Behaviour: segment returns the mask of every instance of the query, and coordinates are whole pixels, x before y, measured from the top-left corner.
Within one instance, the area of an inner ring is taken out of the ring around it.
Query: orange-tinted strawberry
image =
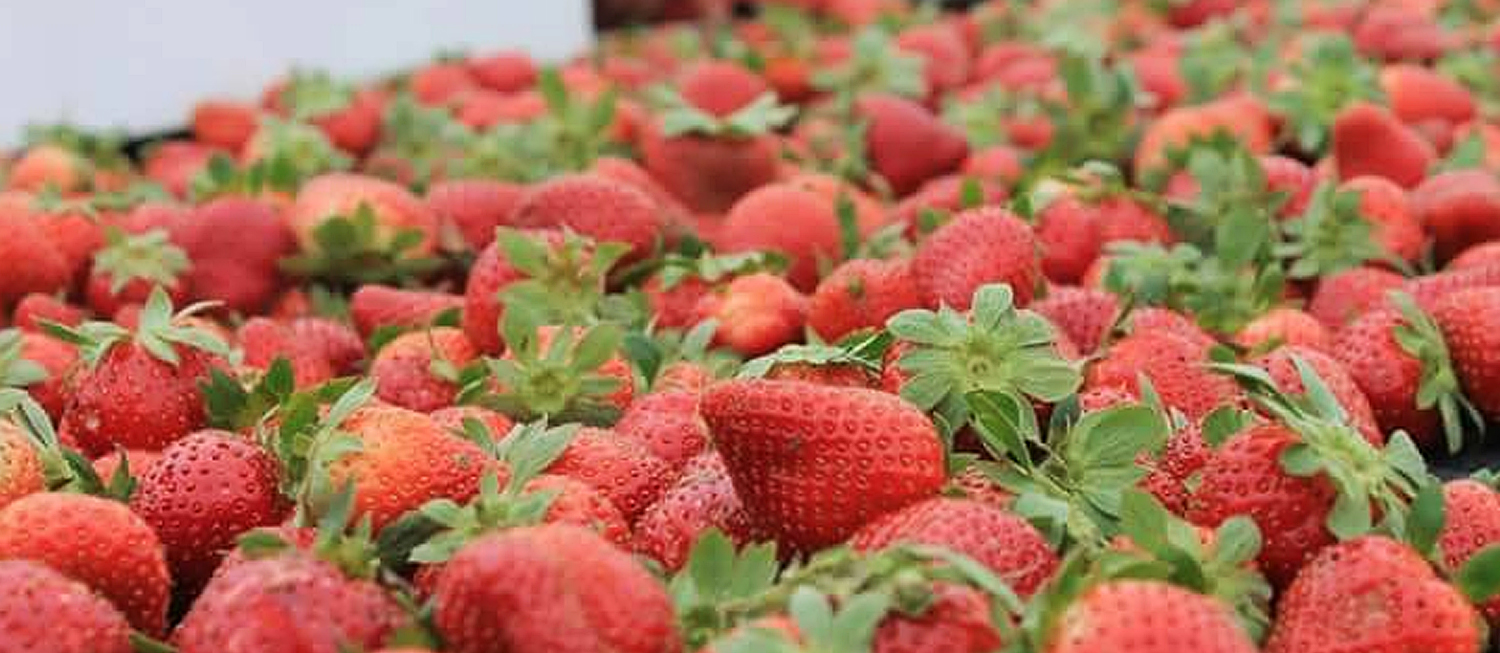
[[[1362,267],[1335,273],[1321,278],[1308,306],[1308,312],[1329,328],[1337,330],[1370,309],[1383,305],[1387,292],[1401,287],[1406,280],[1398,274],[1380,268]]]
[[[114,479],[114,474],[127,464],[132,476],[138,479],[146,475],[155,464],[162,457],[162,452],[157,451],[117,449],[92,461],[92,467],[98,477],[102,480]]]
[[[708,443],[707,428],[698,412],[698,393],[685,391],[662,391],[638,397],[629,406],[613,428],[620,437],[632,438],[645,444],[652,452],[675,468],[680,468],[704,451]]]
[[[27,149],[10,167],[6,181],[7,189],[37,192],[49,187],[63,193],[75,193],[83,191],[89,187],[94,170],[90,162],[79,154],[62,146],[50,144],[41,144]]]
[[[1138,385],[1142,377],[1148,380],[1166,407],[1181,410],[1190,420],[1200,419],[1219,407],[1237,405],[1243,401],[1243,395],[1231,380],[1208,370],[1207,351],[1187,338],[1159,330],[1136,330],[1110,347],[1088,370],[1086,388],[1120,387],[1134,394],[1141,392]]]
[[[892,316],[902,310],[921,307],[923,303],[908,262],[862,259],[846,261],[820,282],[808,305],[808,325],[826,341],[835,342],[850,333],[861,329],[880,328]]]
[[[1332,335],[1324,324],[1305,312],[1298,309],[1282,307],[1273,309],[1249,322],[1234,337],[1234,343],[1246,349],[1252,349],[1286,345],[1302,346],[1320,351],[1327,351],[1331,345]]]
[[[300,189],[295,203],[284,216],[303,252],[314,253],[320,250],[315,234],[317,228],[336,216],[351,217],[363,206],[373,213],[375,220],[375,246],[388,246],[400,232],[412,231],[420,235],[420,240],[406,254],[414,256],[423,256],[434,252],[437,240],[437,218],[426,204],[403,187],[374,177],[348,173],[329,173],[313,178]]]
[[[899,544],[918,544],[944,547],[967,556],[986,566],[1023,597],[1028,597],[1052,576],[1059,563],[1057,556],[1040,532],[1024,520],[1000,509],[969,499],[933,498],[885,515],[867,524],[851,537],[850,543],[857,550],[875,550]]]
[[[465,546],[449,561],[436,586],[434,623],[449,649],[457,653],[485,653],[504,651],[515,653],[581,653],[607,650],[622,653],[669,653],[680,648],[671,602],[662,586],[630,556],[589,531],[574,526],[546,525],[514,529],[481,538]]]
[[[19,427],[7,422],[0,425],[0,509],[22,497],[46,490],[46,480],[43,475],[42,461],[30,436]]]
[[[459,372],[476,358],[478,354],[461,329],[453,327],[436,327],[406,333],[387,343],[376,355],[371,366],[370,375],[378,384],[376,397],[392,405],[424,413],[451,406],[460,388],[457,384]]]
[[[1385,178],[1405,188],[1412,188],[1422,181],[1436,157],[1433,147],[1409,128],[1399,122],[1388,110],[1368,103],[1360,102],[1348,106],[1339,112],[1332,126],[1332,140],[1333,156],[1341,180],[1348,180],[1367,175]]]
[[[976,290],[986,284],[1005,283],[1011,287],[1017,306],[1023,307],[1031,301],[1040,278],[1037,244],[1029,226],[1008,211],[996,208],[981,208],[963,212],[929,236],[920,245],[912,261],[911,271],[928,307],[946,305],[958,310],[966,310]]]
[[[1207,137],[1221,131],[1229,133],[1252,153],[1265,153],[1272,148],[1272,129],[1270,115],[1259,102],[1242,96],[1230,96],[1201,105],[1179,107],[1167,111],[1147,126],[1136,148],[1133,169],[1140,174],[1159,167],[1166,162],[1168,152],[1186,145],[1194,139]]]
[[[808,299],[780,277],[769,273],[758,273],[736,278],[725,286],[701,298],[694,309],[694,324],[710,318],[717,321],[714,339],[716,343],[748,356],[763,354],[800,339],[806,320]]]
[[[655,501],[672,481],[675,469],[664,460],[656,456],[644,442],[605,429],[585,428],[579,431],[562,455],[546,469],[547,473],[571,477],[593,486],[613,502],[628,522],[634,521],[649,505]]]
[[[725,218],[716,238],[716,243],[723,252],[775,251],[787,256],[791,263],[786,279],[799,290],[810,293],[818,284],[819,259],[832,260],[838,258],[842,241],[836,201],[811,190],[789,183],[768,185],[755,190],[736,202]],[[880,225],[858,219],[858,230],[863,235],[874,231]]]
[[[1218,600],[1161,581],[1145,580],[1119,580],[1102,583],[1088,590],[1063,612],[1048,640],[1047,653],[1171,653],[1179,651],[1200,651],[1204,653],[1253,653],[1257,647],[1236,622],[1233,612]]]
[[[133,627],[158,637],[165,631],[171,583],[161,543],[150,526],[121,503],[88,495],[45,492],[25,496],[0,509],[0,559],[28,559],[43,563],[63,574],[86,585],[108,600],[129,619]]]
[[[716,452],[705,452],[687,462],[680,476],[636,521],[631,546],[632,550],[657,560],[670,570],[676,570],[686,563],[692,546],[704,532],[711,528],[717,528],[739,543],[749,540],[752,533],[748,518],[735,491],[722,460]]]
[[[461,310],[465,302],[462,297],[447,293],[419,290],[409,290],[376,284],[361,285],[350,297],[350,317],[361,336],[368,337],[382,327],[394,327],[402,329],[419,329],[433,325],[434,320],[446,314]]]
[[[444,227],[455,229],[462,237],[467,246],[476,252],[482,250],[494,240],[495,229],[506,222],[524,192],[523,187],[507,182],[484,179],[458,179],[438,182],[429,188],[425,199]]]
[[[752,522],[794,550],[811,550],[843,540],[870,519],[933,495],[943,483],[941,446],[932,423],[921,411],[897,397],[880,391],[783,381],[729,381],[710,387],[703,397],[702,412]],[[878,450],[864,447],[872,438],[880,443]],[[830,475],[835,467],[844,473]]]
[[[857,101],[857,112],[867,123],[865,130],[866,148],[873,170],[883,178],[899,196],[917,190],[926,181],[955,170],[968,156],[968,143],[960,131],[945,123],[920,104],[892,95],[866,95]]]
[[[666,225],[662,211],[648,195],[627,184],[596,175],[580,174],[555,178],[530,189],[519,201],[508,220],[509,225],[522,229],[567,229],[601,242],[622,242],[631,248],[626,260],[640,260],[661,245]]]
[[[1447,260],[1470,246],[1483,242],[1500,239],[1500,183],[1490,173],[1478,170],[1461,170],[1437,174],[1424,180],[1413,191],[1410,197],[1412,210],[1434,240],[1434,253],[1439,260]]]
[[[130,638],[130,626],[120,612],[106,600],[93,593],[89,587],[51,569],[46,565],[26,560],[0,560],[0,629],[6,636],[0,643],[0,653],[128,653],[134,650]]]
[[[478,82],[463,62],[435,62],[426,65],[415,71],[408,81],[408,87],[417,100],[426,105],[443,105],[460,99],[464,94],[478,86]]]
[[[489,54],[472,56],[466,62],[469,72],[478,83],[491,90],[503,93],[512,93],[526,89],[533,85],[537,78],[537,67],[531,56],[520,50],[506,50]]]

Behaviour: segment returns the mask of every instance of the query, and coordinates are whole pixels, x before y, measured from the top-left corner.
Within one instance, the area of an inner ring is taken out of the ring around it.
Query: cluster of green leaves
[[[1404,293],[1393,293],[1390,299],[1401,313],[1402,321],[1393,331],[1393,337],[1402,350],[1420,362],[1421,374],[1416,399],[1418,408],[1425,410],[1437,409],[1441,416],[1447,447],[1450,453],[1456,453],[1464,446],[1466,433],[1474,433],[1483,438],[1486,430],[1486,421],[1462,391],[1445,338],[1433,318],[1419,308],[1410,296]]]
[[[100,359],[114,346],[129,339],[156,359],[174,366],[179,364],[181,358],[176,350],[177,346],[189,347],[225,358],[230,352],[228,345],[212,333],[186,324],[184,320],[215,307],[213,303],[196,303],[174,313],[170,298],[159,285],[152,290],[140,314],[138,325],[133,332],[113,322],[90,321],[73,328],[49,322],[43,325],[48,334],[78,347],[82,359],[91,365]]]
[[[1077,54],[1067,54],[1060,59],[1058,72],[1066,91],[1064,99],[1042,98],[1040,108],[1052,123],[1053,131],[1048,144],[1029,164],[1020,185],[1026,187],[1036,180],[1073,168],[1090,161],[1121,162],[1128,159],[1138,134],[1137,110],[1146,97],[1133,73],[1126,65]]]
[[[852,35],[850,57],[840,65],[816,72],[812,78],[813,87],[833,95],[843,104],[852,104],[857,97],[872,94],[889,94],[917,99],[924,98],[928,92],[922,58],[902,51],[896,47],[889,31],[873,25]]]
[[[184,250],[171,243],[168,232],[164,229],[154,229],[138,234],[127,234],[117,228],[107,228],[105,234],[106,242],[104,247],[94,254],[93,273],[108,275],[110,293],[120,293],[129,282],[140,280],[159,286],[169,286],[176,283],[181,275],[191,267],[191,262]]]
[[[460,393],[459,402],[482,405],[522,421],[531,421],[544,418],[565,423],[574,422],[607,426],[619,418],[619,408],[608,400],[626,381],[599,371],[620,352],[625,330],[613,322],[602,322],[585,328],[566,325],[550,328],[550,342],[543,343],[542,324],[532,320],[526,311],[507,310],[502,319],[502,334],[508,351],[504,357],[484,359],[490,375],[469,383]]]
[[[60,147],[81,157],[86,164],[105,170],[126,170],[131,167],[126,151],[127,134],[121,130],[92,130],[64,123],[50,124],[34,124],[26,126],[23,136],[23,142],[26,148],[43,145]]]
[[[1301,45],[1302,54],[1287,67],[1290,79],[1287,87],[1273,92],[1268,99],[1268,106],[1288,123],[1285,132],[1291,135],[1295,146],[1307,155],[1322,156],[1328,148],[1331,127],[1338,112],[1347,105],[1360,100],[1379,101],[1383,97],[1375,65],[1361,55],[1348,37],[1341,34],[1318,34],[1307,38]]]
[[[786,126],[796,115],[796,107],[780,104],[774,92],[766,92],[747,105],[724,117],[717,117],[690,104],[675,91],[665,85],[652,88],[650,95],[660,112],[660,130],[664,136],[671,137],[686,135],[695,135],[713,138],[739,139],[752,138]]]
[[[344,110],[350,105],[356,92],[354,84],[334,78],[328,71],[301,69],[289,73],[278,99],[293,120],[306,122],[325,117]]]
[[[353,287],[374,283],[409,283],[431,274],[443,265],[443,260],[418,253],[416,249],[427,236],[416,228],[392,230],[382,225],[371,206],[362,202],[350,215],[330,215],[313,229],[314,248],[280,261],[282,269],[291,274],[323,284],[338,287]]]

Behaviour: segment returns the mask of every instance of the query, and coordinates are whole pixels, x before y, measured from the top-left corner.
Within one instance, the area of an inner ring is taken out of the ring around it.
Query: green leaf
[[[1436,551],[1436,546],[1446,521],[1444,500],[1441,484],[1429,483],[1421,488],[1411,503],[1409,514],[1406,520],[1407,531],[1404,537],[1414,549],[1426,556],[1432,556]]]
[[[1473,554],[1458,570],[1454,578],[1454,583],[1469,601],[1475,605],[1481,605],[1500,593],[1500,545],[1490,545]]]

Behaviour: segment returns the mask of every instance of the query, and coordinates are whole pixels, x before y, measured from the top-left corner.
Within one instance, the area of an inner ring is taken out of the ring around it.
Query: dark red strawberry
[[[967,310],[976,289],[987,284],[1004,283],[1011,287],[1017,307],[1029,304],[1041,279],[1037,244],[1030,227],[1008,211],[996,208],[983,208],[966,211],[956,216],[921,243],[912,261],[912,273],[928,307],[948,306],[958,310]]]
[[[189,296],[198,301],[222,301],[226,310],[253,315],[266,309],[281,289],[282,280],[278,262],[295,251],[295,241],[276,207],[266,202],[244,198],[224,197],[198,207],[172,227],[172,241],[186,251],[193,264],[185,276]]]
[[[117,609],[104,599],[96,595],[84,584],[74,581],[42,564],[24,560],[0,560],[0,631],[6,634],[0,641],[0,653],[129,653],[134,650],[129,637],[131,627]]]
[[[915,544],[940,546],[965,555],[985,565],[1021,596],[1028,597],[1050,579],[1059,564],[1058,557],[1041,533],[1023,519],[995,507],[974,500],[947,498],[933,498],[885,515],[864,526],[850,538],[850,544],[857,550],[874,550],[901,544]]]
[[[967,141],[959,130],[946,124],[920,104],[893,95],[865,95],[857,101],[857,113],[865,122],[865,145],[873,170],[883,178],[899,196],[917,190],[925,181],[956,170],[969,154]]]
[[[699,393],[673,390],[652,393],[636,398],[629,406],[613,428],[618,436],[637,440],[645,444],[652,452],[675,468],[680,468],[704,451],[708,443],[708,433],[698,409]]]
[[[726,117],[718,118],[691,105],[681,98],[671,101],[662,117],[641,126],[637,143],[644,166],[657,181],[692,211],[703,213],[724,213],[744,194],[775,180],[778,167],[778,138],[769,131],[787,121],[791,115],[775,105],[773,95],[766,95]]]
[[[706,452],[688,461],[679,477],[636,521],[631,546],[633,550],[660,562],[669,570],[676,571],[686,563],[692,546],[707,529],[717,528],[739,543],[751,539],[752,529],[721,458],[715,452]]]
[[[382,327],[395,327],[401,329],[418,329],[431,326],[438,317],[460,311],[465,303],[462,297],[447,293],[419,290],[409,290],[376,284],[368,284],[362,286],[351,295],[349,308],[351,320],[361,335],[367,338]]]
[[[1348,180],[1367,175],[1385,178],[1405,188],[1415,187],[1426,175],[1428,167],[1435,161],[1436,155],[1431,145],[1420,136],[1400,122],[1384,108],[1362,102],[1350,105],[1341,110],[1332,126],[1332,140],[1333,156],[1341,180]]]

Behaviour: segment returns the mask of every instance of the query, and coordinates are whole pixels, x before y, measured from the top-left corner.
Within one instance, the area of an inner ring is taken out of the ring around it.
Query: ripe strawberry
[[[573,526],[550,525],[514,529],[479,539],[464,547],[447,565],[436,586],[434,624],[453,653],[581,653],[607,650],[623,653],[670,653],[680,648],[671,602],[662,586],[632,558],[589,531]]]
[[[1279,217],[1286,218],[1301,215],[1306,209],[1318,182],[1317,178],[1313,171],[1301,162],[1284,156],[1272,155],[1259,158],[1267,189],[1272,192],[1284,193],[1286,199],[1278,213]]]
[[[711,383],[715,380],[714,374],[701,364],[689,361],[678,361],[669,365],[660,372],[653,386],[653,390],[658,393],[677,391],[688,392],[696,395],[701,393]]]
[[[93,460],[92,467],[96,475],[101,479],[106,480],[113,479],[115,475],[126,464],[132,476],[138,479],[148,474],[151,468],[160,460],[162,453],[154,451],[118,449],[110,453]]]
[[[1245,96],[1227,96],[1205,104],[1179,107],[1167,111],[1148,125],[1136,147],[1132,169],[1139,175],[1160,167],[1167,162],[1167,155],[1171,150],[1188,145],[1193,139],[1207,137],[1219,131],[1227,131],[1252,153],[1265,153],[1271,149],[1273,134],[1270,114],[1262,104]]]
[[[432,326],[435,319],[447,313],[457,311],[463,307],[464,301],[462,297],[446,293],[420,290],[408,290],[376,284],[368,284],[360,287],[350,297],[350,317],[361,336],[367,338],[383,327],[396,327],[402,329],[419,329]]]
[[[627,184],[596,175],[580,174],[554,178],[528,190],[509,217],[508,224],[521,229],[567,229],[601,242],[621,242],[631,247],[626,261],[640,260],[662,245],[666,225],[662,211],[648,195]]]
[[[898,196],[908,194],[920,188],[924,182],[957,169],[969,155],[968,142],[958,129],[944,123],[928,109],[917,103],[893,95],[865,95],[857,100],[857,114],[866,121],[865,146],[873,170],[883,178]]]
[[[450,434],[425,415],[400,408],[372,405],[355,410],[338,428],[358,441],[360,448],[334,461],[327,470],[331,487],[338,488],[354,483],[354,504],[356,513],[370,517],[373,528],[377,531],[400,516],[432,499],[447,498],[462,503],[478,492],[480,476],[494,467],[493,460],[474,443]]]
[[[969,499],[932,498],[885,515],[865,525],[850,538],[852,548],[863,551],[875,550],[899,544],[917,544],[943,547],[967,556],[986,566],[1022,597],[1029,597],[1051,578],[1060,563],[1058,557],[1041,533],[1024,520],[1000,509]]]
[[[1480,640],[1478,616],[1458,590],[1437,576],[1419,554],[1407,546],[1382,536],[1368,536],[1331,547],[1304,566],[1278,603],[1277,620],[1264,649],[1269,653],[1327,653],[1352,650],[1381,651],[1418,650],[1478,653]]]
[[[819,260],[835,260],[840,256],[841,231],[836,200],[827,198],[815,191],[789,183],[767,185],[751,192],[735,203],[726,216],[717,234],[716,243],[722,251],[732,253],[759,251],[777,251],[791,259],[786,279],[802,292],[811,292],[818,284]],[[875,230],[879,224],[856,219],[860,235],[867,235]]]
[[[1341,185],[1340,190],[1360,193],[1359,214],[1373,226],[1372,238],[1384,251],[1402,261],[1413,262],[1421,258],[1426,246],[1426,236],[1421,222],[1411,209],[1405,190],[1388,180],[1380,177],[1355,177]]]
[[[491,90],[503,93],[513,93],[527,89],[535,83],[537,76],[537,67],[531,56],[522,51],[508,50],[485,55],[471,56],[466,62],[469,72],[478,83]]]
[[[787,381],[729,381],[708,388],[700,408],[753,524],[793,550],[809,551],[841,541],[870,519],[932,495],[943,483],[941,444],[931,421],[916,408],[891,394],[871,390],[825,386]],[[859,445],[878,432],[881,445],[878,452]],[[830,464],[844,471],[837,479],[829,475]]]
[[[251,104],[228,100],[207,99],[199,102],[194,106],[190,120],[193,137],[199,142],[231,152],[239,152],[250,139],[257,129],[259,121],[258,109]]]
[[[323,358],[328,360],[336,374],[343,375],[352,373],[365,358],[366,353],[364,343],[353,329],[341,323],[326,319],[311,317],[305,317],[290,320],[290,328],[295,339],[306,344],[309,348],[321,352]]]
[[[455,101],[479,85],[463,62],[435,62],[424,66],[414,72],[408,81],[408,87],[417,100],[424,104],[432,106],[445,105]]]
[[[1175,240],[1165,219],[1136,201],[1120,196],[1113,196],[1094,201],[1085,200],[1069,195],[1055,200],[1042,209],[1037,218],[1036,237],[1042,250],[1042,269],[1051,282],[1066,284],[1077,283],[1105,249],[1113,243],[1125,241],[1170,244]]]
[[[139,235],[129,235],[116,231],[107,236],[107,245],[95,253],[86,292],[89,306],[96,314],[113,315],[124,305],[143,303],[154,288],[163,288],[174,304],[182,304],[187,297],[185,273],[191,264],[185,251],[168,242],[168,233],[163,230],[153,230]]]
[[[337,376],[332,364],[326,357],[324,352],[312,343],[298,338],[289,324],[265,318],[256,317],[242,324],[236,335],[237,345],[243,353],[242,364],[251,368],[266,371],[276,359],[285,359],[291,366],[296,388],[311,388],[332,379]]]
[[[659,499],[646,509],[635,523],[631,546],[632,550],[662,563],[665,568],[675,572],[687,562],[692,545],[710,528],[717,528],[735,541],[742,543],[750,539],[752,532],[748,517],[735,491],[722,460],[717,453],[707,452],[688,460],[681,474]]]
[[[900,33],[894,41],[898,49],[916,56],[922,60],[926,85],[933,97],[940,97],[940,93],[958,88],[968,81],[971,56],[951,24],[936,23],[910,27]]]
[[[1429,311],[1448,295],[1465,290],[1500,285],[1500,265],[1487,265],[1439,272],[1409,279],[1403,285],[1400,290],[1410,295],[1419,308]]]
[[[908,615],[899,610],[887,615],[876,629],[872,649],[873,653],[919,653],[933,651],[950,651],[968,653],[995,650],[1003,644],[1000,632],[992,621],[990,601],[986,595],[968,586],[946,583],[934,583],[931,588],[930,604],[918,615]]]
[[[60,427],[86,453],[97,456],[117,447],[159,450],[174,440],[205,427],[207,418],[200,383],[207,379],[211,370],[222,365],[227,348],[218,337],[184,323],[192,317],[193,307],[173,317],[171,306],[164,293],[157,291],[151,296],[133,333],[111,323],[88,323],[69,334],[74,343],[83,346],[84,369],[80,369]]]
[[[1456,39],[1440,26],[1429,12],[1415,6],[1406,6],[1400,3],[1381,4],[1370,7],[1356,18],[1351,36],[1360,53],[1389,61],[1411,60],[1420,61],[1436,59],[1456,44]]]
[[[669,329],[691,329],[695,324],[695,311],[698,303],[708,295],[713,289],[710,283],[695,274],[683,274],[681,279],[672,278],[662,272],[658,272],[647,279],[641,288],[650,307],[652,317],[658,326]]]
[[[86,311],[52,295],[39,293],[32,293],[23,297],[16,305],[11,318],[11,325],[24,330],[40,331],[42,322],[49,322],[70,326],[77,326],[86,319]]]
[[[379,647],[410,620],[396,601],[373,581],[350,578],[334,566],[302,551],[295,551],[223,565],[173,633],[172,642],[181,653],[254,653],[262,651],[335,651],[340,647],[355,647],[371,650]]]
[[[673,134],[657,121],[643,125],[637,143],[644,166],[657,181],[692,211],[702,213],[722,213],[728,211],[742,196],[774,180],[777,174],[779,149],[777,138],[759,127],[741,135],[711,135],[688,132]]]
[[[525,492],[557,492],[542,519],[543,523],[572,525],[588,529],[596,533],[612,544],[621,547],[628,546],[631,534],[630,525],[610,498],[589,484],[571,477],[552,474],[542,474],[527,482],[524,488]]]
[[[68,383],[78,361],[78,353],[72,346],[43,334],[31,332],[0,331],[0,385],[24,388],[31,397],[54,419],[60,418],[69,398]]]
[[[1361,267],[1334,273],[1320,279],[1306,310],[1327,327],[1336,331],[1370,309],[1382,305],[1388,292],[1401,287],[1406,282],[1400,275],[1387,270],[1370,267]]]
[[[19,427],[8,422],[2,422],[0,426],[0,509],[25,496],[46,490],[46,480],[43,474],[43,465],[36,448],[30,436]]]
[[[1439,260],[1446,260],[1475,244],[1500,239],[1500,183],[1489,173],[1478,170],[1460,170],[1440,173],[1421,181],[1410,196],[1413,212],[1432,236],[1434,243],[1434,253]]]
[[[1348,106],[1339,112],[1332,126],[1332,140],[1333,156],[1340,180],[1348,180],[1367,175],[1385,178],[1405,188],[1412,188],[1422,181],[1428,168],[1437,158],[1432,146],[1413,131],[1398,121],[1388,110],[1361,101]]]
[[[159,144],[151,148],[142,164],[142,171],[147,178],[159,185],[172,195],[179,198],[186,198],[191,191],[194,179],[205,172],[210,162],[220,151],[216,148],[193,141],[171,140]]]
[[[451,327],[437,327],[403,334],[388,343],[376,354],[369,373],[378,384],[377,397],[392,405],[424,413],[451,406],[458,392],[459,372],[479,355],[460,329]]]
[[[1488,420],[1500,419],[1500,369],[1493,360],[1492,352],[1500,342],[1496,342],[1500,328],[1500,288],[1489,287],[1457,291],[1439,300],[1432,309],[1432,317],[1441,329],[1453,366],[1465,395]]]
[[[1003,204],[1006,200],[1006,192],[1004,187],[995,182],[952,174],[935,178],[926,182],[915,192],[902,199],[891,212],[892,221],[907,224],[906,233],[913,238],[938,227],[946,215],[959,212],[974,204],[975,197],[969,196],[974,188],[979,189],[978,205]]]
[[[1300,345],[1290,345],[1278,348],[1252,363],[1265,370],[1275,382],[1281,392],[1292,395],[1300,395],[1306,393],[1299,371],[1294,361],[1300,359],[1320,378],[1346,415],[1349,424],[1357,429],[1368,441],[1377,446],[1386,441],[1377,424],[1374,411],[1369,401],[1355,380],[1340,362],[1324,351]]]
[[[431,186],[426,193],[426,200],[443,227],[456,230],[470,249],[480,252],[493,241],[496,227],[506,223],[524,193],[523,187],[507,182],[485,179],[443,180]]]
[[[1004,145],[997,145],[972,151],[960,171],[963,176],[1000,183],[1008,186],[1021,176],[1023,169],[1020,155],[1015,147]]]
[[[1171,309],[1155,307],[1146,307],[1133,310],[1128,316],[1125,324],[1127,332],[1132,333],[1152,331],[1166,332],[1187,340],[1205,353],[1217,343],[1216,339],[1190,318]]]
[[[719,118],[726,117],[743,108],[771,90],[765,80],[748,69],[736,63],[719,60],[709,60],[695,65],[682,73],[677,85],[683,99],[699,109]]]
[[[1138,329],[1109,348],[1104,355],[1089,368],[1085,388],[1117,387],[1139,397],[1139,382],[1142,377],[1148,380],[1165,407],[1182,411],[1189,420],[1199,420],[1219,407],[1240,405],[1245,399],[1237,386],[1229,379],[1209,371],[1205,350],[1192,341],[1169,332]]]
[[[95,170],[90,162],[78,153],[58,145],[42,144],[27,149],[10,167],[6,184],[6,189],[38,192],[48,187],[54,188],[63,193],[77,193],[88,189]]]
[[[1437,543],[1442,554],[1442,563],[1452,570],[1459,570],[1473,556],[1481,550],[1500,541],[1500,495],[1491,487],[1470,478],[1446,482],[1443,487],[1445,521]],[[1491,599],[1478,606],[1492,626],[1500,618],[1500,600]]]
[[[172,242],[185,250],[193,264],[185,277],[189,296],[195,300],[223,302],[225,310],[247,314],[260,313],[271,303],[283,285],[278,262],[295,251],[296,244],[278,209],[264,201],[225,196],[193,209],[189,215],[172,226]]]
[[[124,617],[107,601],[91,592],[89,588],[41,564],[25,560],[0,560],[0,631],[6,634],[0,641],[0,653],[128,653],[134,650],[129,638],[130,628]]]
[[[587,483],[597,489],[612,501],[628,522],[632,522],[650,505],[655,501],[673,480],[674,468],[665,461],[653,454],[643,441],[623,436],[609,430],[594,428],[585,428],[580,430],[566,449],[545,471],[550,474],[565,476]]]
[[[1406,124],[1417,124],[1431,120],[1444,121],[1455,125],[1468,122],[1476,113],[1476,104],[1472,93],[1460,83],[1426,67],[1410,64],[1398,64],[1384,67],[1380,74],[1380,81],[1393,113]]]
[[[84,584],[108,600],[129,619],[133,627],[154,636],[160,636],[166,628],[166,612],[170,598],[171,582],[161,543],[150,526],[121,503],[88,495],[44,492],[25,496],[0,509],[0,559],[26,559],[43,563],[60,573]]]
[[[1234,343],[1248,350],[1286,345],[1296,345],[1320,351],[1328,351],[1332,337],[1327,327],[1309,314],[1297,309],[1281,307],[1271,310],[1245,325],[1234,337]]]
[[[1046,318],[1073,342],[1083,355],[1091,355],[1103,345],[1119,317],[1120,305],[1115,295],[1099,290],[1066,286],[1049,287],[1048,294],[1031,304],[1030,309]]]
[[[404,250],[403,255],[416,257],[430,255],[436,248],[438,232],[437,218],[426,204],[403,187],[374,177],[347,173],[330,173],[315,177],[302,186],[294,203],[284,218],[291,229],[301,250],[306,253],[319,253],[321,248],[316,235],[319,228],[333,218],[355,216],[362,205],[373,214],[375,225],[372,245],[378,248],[388,248],[400,233],[411,231],[420,237],[410,249]]]
[[[1235,621],[1233,613],[1218,600],[1159,581],[1145,580],[1117,580],[1100,584],[1087,591],[1063,612],[1050,638],[1046,653],[1171,653],[1179,651],[1200,651],[1204,653],[1254,653],[1256,646]]]
[[[551,304],[559,315],[551,316],[561,320],[582,319],[588,316],[603,293],[607,274],[624,250],[608,244],[599,245],[572,234],[552,231],[533,233],[507,231],[483,251],[470,270],[464,294],[463,328],[472,343],[483,353],[497,354],[505,347],[500,335],[504,304],[502,294],[513,286],[526,288],[528,304],[533,308]]]
[[[1030,303],[1040,279],[1039,260],[1036,241],[1029,227],[1009,211],[995,208],[984,208],[962,212],[920,244],[911,264],[911,271],[928,307],[949,306],[957,310],[967,310],[975,291],[986,284],[1003,283],[1010,285],[1017,306],[1023,307]]]
[[[0,259],[11,261],[24,261],[26,265],[18,265],[0,279],[0,305],[10,306],[29,293],[49,293],[65,288],[71,277],[68,262],[53,244],[40,224],[23,211],[19,212],[5,207],[0,207],[0,228],[7,236],[0,248]]]
[[[923,303],[907,262],[859,259],[845,262],[820,282],[810,301],[808,309],[808,325],[825,341],[834,342],[857,330],[880,328],[890,317],[903,310],[921,307]]]
[[[136,470],[140,480],[130,506],[161,538],[177,589],[190,597],[205,585],[227,550],[232,549],[238,536],[250,529],[277,524],[286,514],[285,500],[280,493],[277,462],[265,450],[229,432],[199,431],[169,445],[149,470]]]
[[[806,321],[807,298],[780,277],[769,273],[757,273],[736,278],[724,287],[701,298],[694,310],[694,324],[709,319],[718,321],[713,342],[748,356],[760,355],[800,339]]]
[[[1447,271],[1452,271],[1491,266],[1500,263],[1500,241],[1491,241],[1472,246],[1465,249],[1460,254],[1449,261],[1444,268]]]
[[[704,451],[708,443],[708,433],[698,409],[699,393],[676,390],[654,392],[637,398],[629,405],[613,429],[618,436],[642,442],[656,455],[674,468],[679,469]]]

